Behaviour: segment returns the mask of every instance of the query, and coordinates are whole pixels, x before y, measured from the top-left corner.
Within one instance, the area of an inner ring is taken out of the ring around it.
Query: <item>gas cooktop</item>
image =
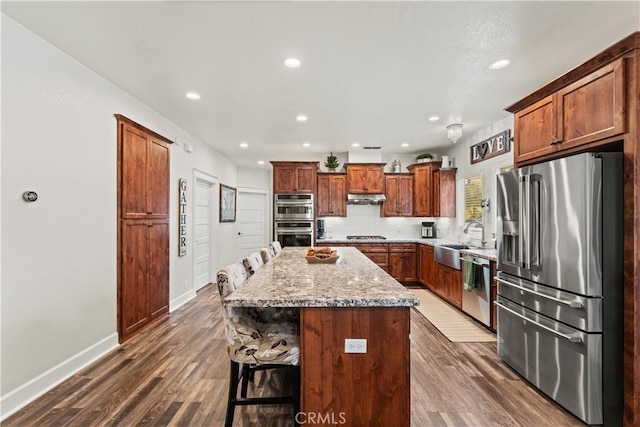
[[[383,236],[371,235],[350,235],[346,237],[348,238],[346,239],[355,240],[384,240],[387,238]]]

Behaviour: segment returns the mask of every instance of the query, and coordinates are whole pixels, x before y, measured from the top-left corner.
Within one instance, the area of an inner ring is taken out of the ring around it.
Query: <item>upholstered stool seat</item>
[[[299,363],[300,359],[298,312],[294,309],[276,308],[231,307],[224,303],[226,297],[242,286],[246,277],[246,271],[243,265],[238,263],[227,266],[217,273],[217,284],[222,304],[223,319],[227,341],[227,355],[231,358],[229,393],[225,426],[230,427],[233,422],[235,407],[239,405],[272,404],[292,404],[294,411],[294,425],[296,425],[295,416],[299,411],[300,379]],[[248,382],[254,371],[275,368],[290,368],[293,385],[292,395],[283,397],[247,397]],[[242,381],[241,396],[237,397],[238,385]]]
[[[243,258],[242,263],[247,273],[247,276],[252,276],[264,263],[260,253],[254,252]]]
[[[268,263],[274,256],[273,250],[269,248],[262,248],[261,250],[260,248],[260,253],[262,260],[264,264]]]
[[[273,249],[276,255],[277,255],[282,251],[282,247],[279,241],[273,241],[270,245]]]

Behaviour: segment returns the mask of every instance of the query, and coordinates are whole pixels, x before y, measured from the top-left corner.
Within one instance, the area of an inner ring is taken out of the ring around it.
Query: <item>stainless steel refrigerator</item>
[[[587,424],[621,425],[622,421],[623,241],[623,170],[621,153],[584,153],[503,173],[497,179],[498,296],[496,302],[497,315],[498,357],[531,383]]]

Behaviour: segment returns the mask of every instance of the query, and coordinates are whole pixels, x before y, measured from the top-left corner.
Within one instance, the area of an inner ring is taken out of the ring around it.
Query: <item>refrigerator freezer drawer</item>
[[[569,411],[588,424],[603,424],[602,347],[602,334],[588,334],[562,324],[499,297],[496,306],[498,310],[498,357],[535,386]]]
[[[581,330],[592,333],[603,332],[603,299],[598,297],[586,297],[573,294],[557,289],[538,284],[500,272],[497,278],[498,294],[520,305]]]

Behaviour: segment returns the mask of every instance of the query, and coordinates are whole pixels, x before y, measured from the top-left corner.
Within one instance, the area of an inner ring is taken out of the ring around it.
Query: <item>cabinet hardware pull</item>
[[[562,142],[562,141],[558,139],[555,139],[551,141],[550,145],[556,145]]]

